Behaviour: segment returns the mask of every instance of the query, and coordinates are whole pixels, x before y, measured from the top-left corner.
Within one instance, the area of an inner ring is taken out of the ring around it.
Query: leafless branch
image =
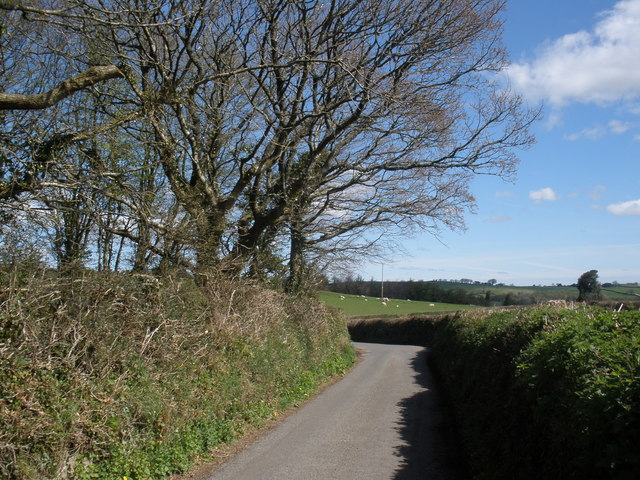
[[[110,79],[121,78],[125,78],[122,72],[116,65],[92,66],[79,74],[66,80],[50,91],[39,94],[26,95],[24,94],[14,94],[0,93],[0,110],[41,110],[52,106],[79,91]]]

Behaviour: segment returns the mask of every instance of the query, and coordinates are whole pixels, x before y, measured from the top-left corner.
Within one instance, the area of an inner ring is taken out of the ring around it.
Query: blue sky
[[[476,214],[467,215],[465,233],[444,231],[438,240],[426,233],[403,243],[405,252],[391,253],[384,265],[384,279],[451,279],[468,278],[481,281],[492,279],[515,285],[572,284],[586,270],[597,269],[601,282],[640,282],[640,0],[536,0],[510,0],[507,7],[504,39],[512,60],[508,75],[512,88],[520,92],[531,105],[543,104],[543,118],[532,128],[538,143],[519,155],[521,160],[516,181],[509,183],[490,177],[475,178],[472,188],[477,204]],[[379,264],[362,265],[358,272],[366,278],[380,279],[382,268]]]

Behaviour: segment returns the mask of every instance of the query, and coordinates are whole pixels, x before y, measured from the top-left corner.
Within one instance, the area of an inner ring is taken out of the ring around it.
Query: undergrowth
[[[249,283],[213,281],[203,288],[196,287],[191,278],[184,276],[159,277],[86,272],[70,279],[53,273],[1,277],[0,307],[0,477],[10,480],[118,478],[157,479],[186,470],[196,456],[205,456],[215,446],[238,437],[249,424],[258,424],[308,397],[328,377],[345,371],[354,359],[343,320],[312,300],[291,298]]]

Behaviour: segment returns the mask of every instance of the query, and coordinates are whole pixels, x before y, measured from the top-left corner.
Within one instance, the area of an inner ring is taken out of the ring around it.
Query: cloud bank
[[[561,107],[572,102],[593,103],[602,104],[623,100],[632,100],[640,98],[640,18],[640,0],[621,0],[610,10],[603,12],[592,31],[581,31],[569,34],[544,45],[536,58],[529,62],[515,63],[510,66],[507,72],[512,86],[533,101],[546,101],[555,107]]]

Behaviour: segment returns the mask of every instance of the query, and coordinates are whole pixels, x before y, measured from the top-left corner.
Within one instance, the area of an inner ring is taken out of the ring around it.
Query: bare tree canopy
[[[25,119],[7,109],[0,120],[9,129],[0,139],[0,158],[6,166],[0,180],[7,188],[18,180],[23,187],[12,192],[36,191],[64,169],[60,160],[71,148],[86,165],[86,181],[124,208],[133,220],[127,228],[111,229],[131,243],[143,242],[148,252],[205,269],[223,262],[234,263],[240,271],[260,272],[276,253],[289,265],[289,277],[301,276],[313,258],[338,258],[371,251],[395,235],[464,227],[464,213],[474,208],[468,182],[477,173],[511,177],[517,164],[516,149],[528,146],[533,140],[527,130],[536,115],[494,79],[508,61],[501,43],[502,0],[442,0],[431,2],[400,0],[289,0],[151,1],[68,0],[20,5],[0,1],[2,38],[16,38],[28,31],[31,44],[2,43],[3,91],[29,90],[28,72],[37,64],[64,78],[78,79],[67,72],[107,68],[119,82],[105,82],[97,77],[62,88],[67,101],[40,100],[48,108]],[[56,88],[40,89],[47,93],[14,93],[25,98],[64,98],[52,94]],[[43,146],[62,135],[72,135],[73,141],[57,143],[42,156]],[[174,205],[172,220],[164,219],[158,206]],[[149,190],[145,202],[138,202],[141,177]],[[160,237],[164,246],[177,241],[181,248],[160,248]]]

